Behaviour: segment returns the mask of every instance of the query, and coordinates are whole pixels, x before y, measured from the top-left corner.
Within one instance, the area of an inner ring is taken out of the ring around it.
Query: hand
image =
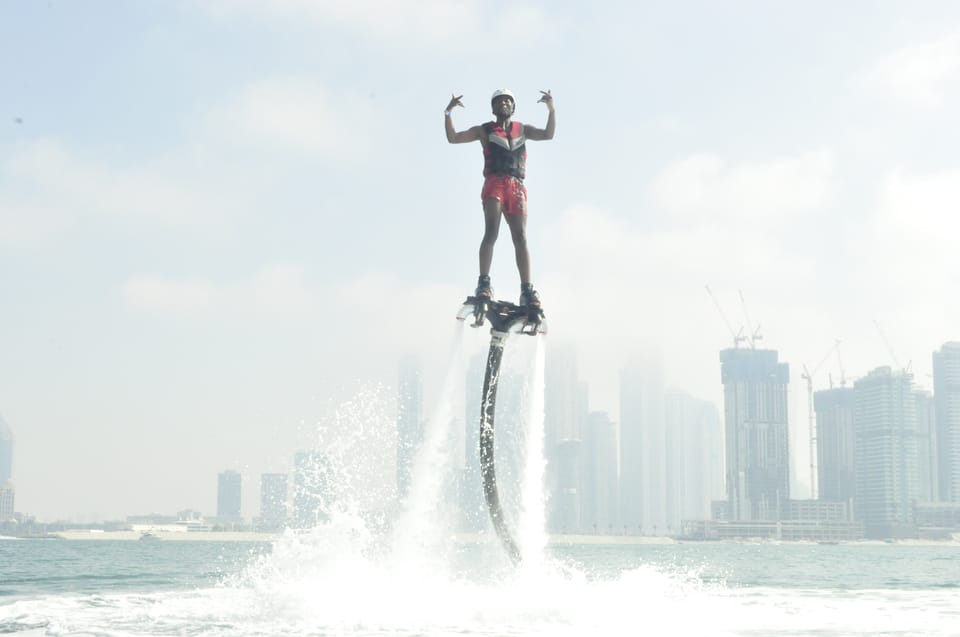
[[[450,111],[455,107],[459,106],[460,107],[465,107],[461,100],[462,96],[456,96],[452,93],[450,101],[447,106],[445,110]]]
[[[553,108],[553,98],[550,90],[544,91],[540,90],[541,96],[537,102],[540,103],[545,103],[551,111]]]

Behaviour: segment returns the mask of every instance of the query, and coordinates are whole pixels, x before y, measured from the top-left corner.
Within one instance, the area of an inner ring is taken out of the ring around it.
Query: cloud
[[[271,264],[263,267],[246,280],[232,283],[218,283],[206,278],[191,277],[179,279],[146,274],[135,274],[128,278],[123,290],[124,301],[131,309],[184,318],[199,319],[217,316],[233,316],[254,315],[272,318],[314,316],[322,306],[320,293],[309,285],[302,267],[291,264]]]
[[[208,127],[217,132],[223,143],[242,142],[285,152],[292,151],[333,157],[358,159],[365,156],[371,144],[370,134],[372,123],[377,120],[369,99],[352,93],[335,93],[320,86],[316,82],[300,79],[271,79],[254,83],[241,90],[229,101],[212,109],[207,116]]]
[[[906,331],[910,331],[909,325],[924,326],[919,334],[944,333],[960,319],[960,304],[952,293],[960,283],[960,257],[956,251],[957,239],[953,219],[960,208],[960,170],[921,174],[911,173],[903,169],[895,169],[884,178],[880,187],[876,210],[860,241],[854,247],[858,267],[856,273],[858,285],[872,290],[878,311],[903,324]],[[938,308],[932,315],[930,308]]]
[[[172,164],[145,162],[135,166],[107,162],[93,155],[76,151],[55,140],[41,139],[9,148],[6,156],[0,155],[0,183],[5,184],[0,194],[0,241],[32,241],[70,228],[90,217],[107,217],[135,222],[147,221],[155,223],[183,226],[201,225],[220,218],[225,210],[237,208],[230,197],[203,180],[181,174]]]
[[[934,108],[944,105],[946,88],[960,76],[960,34],[953,34],[933,41],[902,48],[884,56],[864,72],[860,82],[868,88],[919,107]]]
[[[654,204],[692,222],[710,221],[717,226],[726,222],[772,224],[780,223],[785,216],[804,214],[824,205],[831,195],[834,172],[833,154],[828,151],[815,151],[793,158],[780,159],[759,163],[744,162],[735,163],[712,154],[697,154],[669,165],[656,176],[650,189]]]
[[[286,161],[294,154],[336,158],[340,163],[368,158],[373,136],[378,134],[377,116],[369,99],[352,93],[333,93],[310,81],[298,79],[275,79],[253,82],[226,101],[209,109],[201,120],[207,124],[187,138],[174,141],[165,152],[131,159],[116,155],[111,148],[75,148],[57,139],[41,138],[0,148],[0,244],[29,243],[74,228],[85,219],[106,218],[113,222],[184,227],[215,225],[255,206],[263,192],[258,187],[270,178],[259,160],[252,165],[243,163],[254,153],[236,153],[237,143],[256,147],[258,155],[275,149]]]
[[[954,226],[953,219],[960,207],[960,169],[928,174],[912,174],[899,167],[885,177],[881,188],[879,212],[877,219],[881,233],[898,242],[907,242],[922,256],[924,252],[929,256],[931,247],[935,248],[934,252],[943,253],[956,246],[956,238],[953,234]]]
[[[442,46],[457,42],[465,37],[501,38],[509,41],[521,37],[526,41],[533,41],[554,31],[548,15],[540,6],[530,3],[514,2],[504,9],[492,10],[480,0],[362,0],[221,0],[217,2],[199,2],[199,8],[220,19],[249,16],[262,20],[295,21],[322,29],[345,30],[377,43],[402,44],[404,49]]]
[[[559,296],[572,301],[569,310],[588,321],[593,308],[607,304],[613,299],[625,315],[638,317],[638,321],[654,331],[667,328],[675,309],[681,313],[693,294],[696,307],[712,305],[703,287],[708,284],[727,289],[746,288],[770,295],[783,287],[808,284],[815,275],[813,264],[816,257],[797,252],[789,253],[779,239],[760,228],[745,226],[717,227],[710,226],[682,227],[653,231],[643,230],[603,209],[587,206],[576,206],[565,211],[556,223],[545,229],[544,245],[557,247],[540,258],[551,263],[551,274],[570,292]]]
[[[218,17],[224,18],[240,15],[251,15],[261,19],[292,20],[310,23],[327,28],[346,29],[374,39],[385,38],[401,38],[411,44],[425,41],[449,40],[467,31],[478,22],[482,5],[476,0],[423,0],[415,2],[406,2],[394,0],[365,0],[361,2],[346,0],[224,0],[219,2],[204,2],[199,5]]]
[[[208,312],[213,305],[217,291],[211,281],[200,279],[192,279],[176,281],[154,276],[138,274],[129,278],[125,285],[124,298],[127,305],[135,309],[160,312],[177,315],[184,315]]]
[[[655,231],[646,230],[606,210],[591,205],[567,208],[554,224],[544,228],[540,243],[546,248],[534,256],[545,272],[539,280],[550,323],[551,336],[575,342],[581,354],[585,378],[590,378],[593,403],[615,413],[617,372],[635,352],[653,349],[665,353],[668,382],[705,398],[714,398],[716,391],[716,354],[733,341],[704,287],[710,284],[736,329],[743,323],[737,291],[742,289],[750,307],[752,328],[760,324],[776,346],[788,333],[807,334],[830,319],[826,316],[809,316],[811,311],[795,290],[816,289],[815,255],[785,250],[781,238],[759,227],[738,224],[727,226],[687,225]]]
[[[30,244],[46,236],[53,234],[69,224],[67,211],[47,204],[41,204],[20,202],[9,196],[5,197],[0,194],[0,245]]]
[[[416,341],[435,339],[437,334],[448,334],[455,324],[454,318],[464,290],[430,283],[405,282],[389,272],[367,272],[337,282],[323,283],[311,280],[305,268],[297,264],[282,263],[265,265],[245,279],[229,282],[219,282],[203,277],[168,277],[140,273],[129,277],[121,291],[125,305],[132,310],[180,320],[199,321],[228,319],[236,323],[238,317],[281,325],[287,323],[312,323],[316,329],[335,335],[330,342],[337,347],[351,347],[362,341],[363,352],[378,352],[377,358],[406,352]],[[358,357],[355,350],[350,356]]]
[[[716,351],[731,344],[733,339],[704,287],[709,284],[735,331],[744,324],[761,327],[761,346],[776,349],[793,365],[814,364],[837,338],[842,340],[848,376],[853,378],[889,360],[871,321],[881,322],[901,360],[927,367],[929,352],[946,340],[957,339],[956,325],[960,324],[960,303],[951,292],[960,284],[960,263],[949,221],[960,203],[960,174],[953,172],[920,175],[892,171],[879,187],[876,210],[847,237],[832,237],[833,242],[803,241],[768,224],[682,224],[652,231],[608,210],[592,206],[572,206],[535,238],[542,247],[533,257],[543,273],[536,278],[546,305],[552,336],[576,342],[583,359],[584,376],[591,379],[591,392],[603,407],[616,409],[616,372],[633,351],[655,347],[664,351],[669,382],[709,399],[717,387]],[[824,239],[836,230],[833,224],[821,226]],[[738,297],[742,289],[750,321]]]

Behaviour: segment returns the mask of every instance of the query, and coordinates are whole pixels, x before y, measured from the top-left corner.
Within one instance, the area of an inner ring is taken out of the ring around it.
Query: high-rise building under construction
[[[789,461],[787,392],[789,380],[789,366],[778,361],[778,351],[749,348],[730,348],[720,352],[722,382],[724,390],[724,412],[726,455],[727,517],[732,520],[750,521],[781,520],[787,514],[789,497]]]

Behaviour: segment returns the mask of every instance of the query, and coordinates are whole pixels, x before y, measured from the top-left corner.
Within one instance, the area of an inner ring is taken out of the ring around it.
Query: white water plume
[[[524,568],[537,568],[542,565],[547,539],[545,524],[544,478],[545,465],[544,450],[544,376],[545,356],[543,339],[538,337],[535,341],[528,371],[526,375],[525,410],[523,424],[525,439],[524,468],[521,480],[520,518],[518,528],[518,542],[521,548]]]
[[[394,554],[412,562],[428,559],[433,560],[444,553],[444,544],[448,545],[454,526],[452,511],[444,505],[444,488],[457,482],[454,473],[452,428],[458,420],[455,416],[457,388],[463,383],[465,364],[465,330],[458,325],[452,340],[450,353],[439,398],[425,429],[423,442],[415,457],[410,488],[402,513],[395,527],[392,547]]]
[[[299,452],[299,466],[295,467],[294,484],[294,512],[299,521],[309,517],[311,512],[295,510],[315,506],[318,519],[329,518],[339,511],[362,511],[382,518],[394,496],[394,476],[396,437],[393,403],[386,387],[380,384],[362,384],[353,396],[330,408],[318,421],[315,448]]]

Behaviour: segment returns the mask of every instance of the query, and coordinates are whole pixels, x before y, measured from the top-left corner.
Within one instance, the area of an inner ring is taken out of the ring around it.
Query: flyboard
[[[491,339],[488,353],[481,402],[480,439],[479,449],[481,473],[484,495],[495,531],[511,560],[517,565],[522,559],[519,548],[507,526],[501,505],[496,480],[494,449],[494,429],[495,407],[500,368],[505,340],[512,333],[534,336],[547,333],[543,310],[538,306],[520,306],[504,301],[496,301],[484,296],[479,297],[469,296],[457,315],[457,320],[466,321],[473,327],[481,327],[488,321],[491,327]]]

